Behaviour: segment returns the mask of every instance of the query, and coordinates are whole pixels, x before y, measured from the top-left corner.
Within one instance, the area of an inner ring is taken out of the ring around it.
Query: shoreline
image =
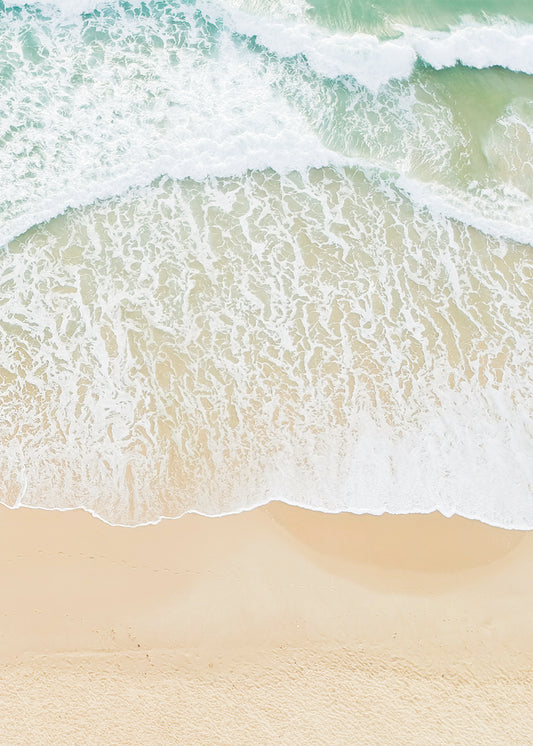
[[[0,741],[11,744],[72,742],[73,733],[87,733],[87,743],[321,743],[456,743],[469,738],[523,743],[533,739],[530,711],[533,706],[533,590],[530,586],[533,535],[439,514],[396,516],[327,515],[272,502],[266,507],[213,520],[195,514],[130,531],[103,523],[84,511],[0,510],[0,659],[2,663],[0,705]]]
[[[425,511],[391,512],[385,509],[380,513],[374,513],[367,510],[359,512],[340,510],[336,511],[310,506],[275,498],[271,498],[263,502],[233,511],[211,514],[193,510],[189,510],[174,516],[163,515],[151,521],[132,524],[110,522],[96,512],[84,506],[70,507],[51,507],[36,505],[32,505],[16,502],[12,505],[0,501],[0,513],[5,509],[12,511],[24,510],[57,513],[73,513],[82,512],[94,519],[112,528],[127,529],[138,529],[159,525],[166,522],[178,521],[193,516],[208,519],[221,519],[245,514],[264,509],[268,510],[271,505],[284,505],[288,508],[326,516],[352,516],[360,518],[370,517],[375,518],[401,518],[411,516],[422,516],[437,515],[445,519],[458,519],[481,524],[491,528],[506,531],[528,532],[533,531],[533,526],[509,526],[492,522],[480,517],[459,512],[445,513],[435,506],[430,510]]]

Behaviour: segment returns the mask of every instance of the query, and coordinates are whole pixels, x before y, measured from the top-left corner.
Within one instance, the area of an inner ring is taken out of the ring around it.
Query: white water
[[[429,31],[425,29],[398,27],[402,33],[402,37],[419,56],[422,60],[436,69],[440,69],[460,64],[480,69],[492,66],[501,66],[517,72],[533,74],[533,30],[531,26],[502,22],[490,26],[471,23],[452,29],[448,32]]]
[[[530,504],[532,427],[529,306],[524,295],[532,262],[523,246],[512,248],[414,210],[398,195],[382,196],[361,176],[319,170],[306,177],[261,176],[205,184],[165,182],[124,199],[67,216],[13,244],[1,280],[12,298],[1,341],[5,416],[0,437],[9,447],[1,466],[12,502],[66,508],[81,504],[110,522],[139,523],[191,510],[212,514],[235,512],[275,498],[328,511],[380,512],[427,511],[458,512],[504,526],[533,526]]]

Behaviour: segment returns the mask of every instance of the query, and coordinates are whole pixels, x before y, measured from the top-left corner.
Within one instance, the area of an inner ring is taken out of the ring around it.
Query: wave
[[[347,35],[329,32],[312,25],[286,19],[262,18],[234,10],[229,12],[208,2],[199,4],[205,14],[213,18],[222,17],[225,26],[236,33],[255,40],[262,46],[282,58],[303,55],[312,69],[320,75],[326,77],[351,76],[374,92],[392,79],[407,79],[412,72],[416,58],[415,50],[401,39],[381,41],[376,37],[366,34]]]
[[[491,189],[484,188],[481,194],[454,191],[439,184],[425,182],[407,175],[393,172],[388,168],[357,159],[340,158],[337,153],[329,153],[318,148],[314,152],[316,159],[314,163],[305,159],[296,169],[293,161],[284,161],[284,167],[277,170],[269,165],[266,170],[275,172],[281,176],[286,176],[292,173],[308,174],[310,170],[333,169],[340,173],[355,169],[371,179],[377,190],[389,193],[391,189],[396,189],[408,197],[412,204],[418,208],[427,209],[434,219],[452,220],[465,226],[469,226],[488,236],[527,245],[533,246],[533,222],[531,218],[531,205],[520,191],[507,189],[505,193],[495,187]],[[50,204],[39,212],[23,216],[5,227],[9,232],[0,233],[0,246],[5,246],[24,234],[31,228],[65,214],[68,210],[86,207],[120,197],[147,187],[152,183],[164,177],[170,177],[180,181],[193,178],[188,171],[183,177],[175,166],[153,164],[151,172],[143,171],[139,179],[132,181],[125,177],[98,187],[91,194],[85,191]],[[221,169],[221,173],[207,172],[195,181],[201,182],[205,176],[218,178],[233,177],[240,173]],[[261,172],[261,168],[250,168],[241,171]],[[487,197],[493,208],[487,210]]]
[[[68,185],[67,194],[54,194],[50,188],[48,197],[39,200],[39,205],[12,219],[5,217],[0,228],[0,247],[4,247],[33,227],[51,220],[69,211],[122,196],[133,190],[146,187],[161,177],[168,176],[179,181],[189,179],[200,182],[206,179],[238,176],[253,171],[274,171],[282,176],[294,171],[304,173],[314,168],[329,167],[342,167],[355,164],[355,160],[346,158],[324,147],[320,141],[302,128],[295,126],[298,121],[296,117],[285,129],[287,137],[272,135],[263,132],[264,140],[258,137],[256,141],[235,143],[233,157],[214,152],[211,159],[206,153],[207,140],[202,139],[194,143],[195,147],[186,151],[186,157],[172,159],[160,158],[147,165],[144,156],[139,159],[137,167],[127,169],[118,176],[112,175],[80,186],[76,183]]]
[[[529,25],[516,24],[504,19],[495,21],[493,25],[468,23],[455,28],[447,32],[405,27],[398,26],[402,33],[402,39],[411,46],[421,60],[436,69],[441,69],[459,64],[479,69],[497,66],[528,74],[533,74],[533,27]]]
[[[479,69],[495,66],[505,67],[513,71],[533,74],[533,26],[516,24],[504,19],[495,20],[493,25],[469,24],[441,32],[418,28],[396,26],[400,35],[393,39],[383,39],[364,33],[349,34],[335,33],[298,20],[260,17],[235,10],[229,11],[208,1],[197,3],[207,16],[223,19],[225,25],[237,33],[256,40],[260,44],[281,57],[304,56],[313,70],[325,77],[351,76],[374,92],[392,80],[406,79],[411,75],[417,58],[436,69],[454,66],[458,63]]]

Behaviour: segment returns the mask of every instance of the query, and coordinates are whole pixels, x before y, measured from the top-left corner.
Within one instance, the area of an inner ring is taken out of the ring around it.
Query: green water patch
[[[378,3],[371,0],[309,0],[308,16],[315,22],[333,30],[348,32],[358,31],[387,36],[393,29],[395,24],[404,24],[438,30],[445,30],[449,27],[460,23],[463,18],[467,16],[479,22],[485,20],[489,16],[504,16],[515,21],[526,23],[533,23],[533,4],[528,0],[516,0],[510,3],[505,3],[500,0],[434,0],[430,3],[422,3],[417,0],[386,0]]]
[[[428,68],[424,69],[422,75],[435,91],[443,106],[452,111],[455,124],[468,140],[468,157],[460,153],[456,155],[457,175],[465,181],[475,178],[482,178],[490,172],[490,165],[487,161],[484,151],[484,144],[491,130],[516,99],[533,101],[533,79],[526,74],[512,72],[503,68],[495,67],[478,70],[459,66],[438,71]],[[508,144],[510,150],[515,145],[510,140]]]

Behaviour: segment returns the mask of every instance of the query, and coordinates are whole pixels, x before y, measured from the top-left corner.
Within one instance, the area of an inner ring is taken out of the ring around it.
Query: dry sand
[[[533,742],[533,533],[498,530],[467,519],[432,516],[329,516],[276,504],[245,514],[214,519],[193,516],[136,529],[110,527],[80,511],[68,513],[0,510],[0,744],[421,744],[527,744]]]

